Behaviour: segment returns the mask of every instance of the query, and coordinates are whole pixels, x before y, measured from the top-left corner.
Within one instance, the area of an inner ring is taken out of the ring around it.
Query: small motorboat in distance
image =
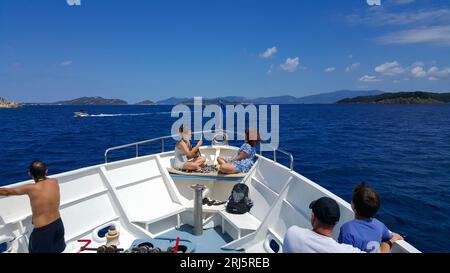
[[[74,117],[87,117],[90,115],[86,112],[88,111],[81,110],[78,112],[74,112]]]

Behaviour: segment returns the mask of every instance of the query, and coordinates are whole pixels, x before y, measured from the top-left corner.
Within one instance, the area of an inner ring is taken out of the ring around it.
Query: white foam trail
[[[169,112],[165,111],[167,112],[163,112],[145,113],[133,113],[125,114],[121,113],[115,114],[93,114],[86,116],[89,117],[97,118],[112,117],[131,116],[136,116],[155,115],[167,115],[172,113],[173,112]],[[190,113],[195,113],[200,112],[200,111],[193,111]],[[190,112],[185,112],[188,113]]]
[[[127,116],[135,116],[152,115],[171,114],[171,112],[169,111],[166,111],[162,112],[144,113],[126,113],[108,114],[103,113],[99,114],[91,114],[86,117],[108,117]],[[195,113],[200,111],[193,111]]]
[[[121,113],[115,114],[106,114],[102,113],[100,114],[91,114],[87,116],[90,117],[109,117],[126,116],[139,116],[146,115],[157,114],[155,113],[131,113],[125,114]]]

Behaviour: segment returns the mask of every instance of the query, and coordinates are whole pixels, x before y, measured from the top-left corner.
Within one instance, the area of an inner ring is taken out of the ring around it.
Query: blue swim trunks
[[[31,234],[29,242],[29,253],[60,253],[64,251],[66,246],[64,237],[65,233],[64,226],[62,220],[60,218],[45,226],[37,228],[34,228]]]

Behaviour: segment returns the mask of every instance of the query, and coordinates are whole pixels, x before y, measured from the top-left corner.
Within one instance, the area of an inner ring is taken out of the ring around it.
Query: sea
[[[393,231],[406,235],[406,240],[423,252],[450,252],[450,105],[332,105],[280,105],[279,116],[280,148],[292,153],[295,159],[294,169],[298,172],[350,202],[353,187],[360,182],[367,182],[380,193],[382,202],[377,217]],[[39,159],[47,162],[50,175],[103,163],[105,150],[110,147],[171,134],[171,125],[179,118],[171,116],[172,106],[152,105],[147,106],[28,106],[18,109],[0,109],[0,186],[28,180],[27,170],[31,161]],[[140,148],[140,155],[161,152],[161,143],[149,143]],[[109,160],[118,160],[135,156],[135,149],[131,149],[111,153]],[[74,118],[74,111],[87,110],[90,116],[82,118]],[[278,159],[284,164],[289,164],[288,159],[280,154]],[[174,143],[165,142],[165,150],[172,150]],[[235,146],[243,142],[236,141]]]

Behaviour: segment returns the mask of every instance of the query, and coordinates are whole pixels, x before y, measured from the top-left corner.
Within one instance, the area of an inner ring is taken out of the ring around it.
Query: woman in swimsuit
[[[220,173],[229,174],[244,173],[249,171],[252,167],[255,161],[256,157],[256,148],[255,148],[259,141],[259,136],[257,130],[253,128],[246,130],[245,142],[240,148],[234,157],[230,158],[218,157],[219,169]]]
[[[200,171],[205,165],[206,159],[200,155],[199,149],[203,142],[201,139],[194,148],[190,141],[192,134],[190,129],[185,127],[182,125],[179,129],[179,133],[181,136],[181,140],[176,143],[175,150],[174,167],[175,169],[191,171]]]

